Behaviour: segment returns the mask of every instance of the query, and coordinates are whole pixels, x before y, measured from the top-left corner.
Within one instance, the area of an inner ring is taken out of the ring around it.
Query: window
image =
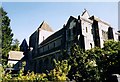
[[[55,46],[55,41],[54,43],[54,48]]]
[[[61,43],[62,45],[62,41],[61,39]]]
[[[108,33],[106,31],[102,30],[102,36],[104,40],[107,40],[108,38]]]
[[[44,35],[43,37],[43,42],[44,40]]]
[[[68,32],[68,36],[69,38],[71,34],[71,30],[69,28]]]
[[[93,34],[93,29],[91,29],[91,34]]]
[[[44,51],[44,45],[43,47],[43,53]]]
[[[91,49],[92,47],[92,43],[90,43]]]
[[[87,26],[86,28],[86,34],[88,31]]]
[[[48,46],[48,51],[49,49],[49,44]]]

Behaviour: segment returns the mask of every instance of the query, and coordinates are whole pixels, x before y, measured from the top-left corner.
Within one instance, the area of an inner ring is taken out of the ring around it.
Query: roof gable
[[[20,51],[27,51],[28,49],[28,45],[26,39],[24,39],[21,44],[20,47]]]
[[[87,10],[85,8],[84,11],[81,16],[86,17],[84,18],[89,18],[90,16]]]
[[[49,25],[44,21],[43,21],[39,28],[43,30],[44,30],[48,31],[53,32],[53,31]]]
[[[78,20],[74,17],[72,16],[70,16],[66,24],[67,27],[70,27],[71,23],[72,21],[72,23],[76,21],[74,20]]]
[[[20,47],[22,47],[27,46],[28,48],[28,45],[26,39],[24,39],[21,44]]]

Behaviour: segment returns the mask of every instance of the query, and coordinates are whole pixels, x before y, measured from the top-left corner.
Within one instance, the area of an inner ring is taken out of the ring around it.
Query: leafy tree
[[[18,51],[20,50],[19,45],[20,43],[18,39],[15,39],[12,41],[11,50]]]
[[[2,64],[7,64],[8,51],[9,52],[11,48],[12,39],[13,35],[12,31],[10,27],[10,20],[8,16],[7,15],[7,14],[2,7],[0,9],[2,17],[1,18],[2,22],[0,30],[2,30]]]
[[[96,60],[99,60],[99,57],[97,56],[98,54],[100,55],[102,51],[99,47],[98,49],[97,47],[90,50],[88,50],[84,52],[84,50],[80,49],[78,45],[74,45],[71,49],[71,56],[69,60],[69,64],[71,65],[71,70],[69,72],[68,77],[72,80],[74,80],[78,82],[80,81],[83,82],[91,81],[89,82],[98,81],[100,78],[99,72]],[[99,53],[97,54],[95,53]]]
[[[105,42],[103,50],[104,50],[104,57],[103,62],[104,62],[101,67],[103,67],[101,68],[105,70],[103,70],[104,74],[104,80],[107,79],[105,80],[109,80],[109,78],[110,78],[112,74],[120,74],[120,41],[118,42],[111,40]]]
[[[69,63],[71,66],[71,70],[69,72],[68,77],[72,80],[86,82],[98,82],[103,81],[101,82],[106,81],[104,82],[108,81],[110,82],[109,78],[113,75],[111,74],[120,74],[120,42],[116,42],[112,40],[109,40],[104,43],[104,47],[102,49],[97,47],[93,48],[89,50],[84,51],[80,49],[78,45],[74,45],[71,49],[71,55],[69,59]]]

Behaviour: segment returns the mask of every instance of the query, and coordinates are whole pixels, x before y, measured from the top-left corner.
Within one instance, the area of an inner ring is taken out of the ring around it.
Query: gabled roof
[[[70,24],[73,20],[77,20],[75,17],[71,16],[70,16],[66,24],[66,26],[70,27],[69,26]]]
[[[26,47],[24,46],[28,47],[28,45],[26,39],[24,39],[21,44],[20,47]]]
[[[21,44],[20,47],[20,51],[24,51],[24,52],[28,50],[28,45],[26,39],[24,39]]]
[[[17,51],[10,51],[9,54],[8,60],[20,60],[24,57],[23,52]]]
[[[85,8],[84,11],[81,16],[86,17],[84,18],[89,18],[90,16],[87,10]]]
[[[53,32],[53,31],[49,25],[44,21],[43,21],[39,28],[47,31]]]

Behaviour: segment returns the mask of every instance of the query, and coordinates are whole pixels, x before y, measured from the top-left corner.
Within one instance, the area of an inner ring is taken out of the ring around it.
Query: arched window
[[[92,43],[90,43],[91,49],[92,47]]]

